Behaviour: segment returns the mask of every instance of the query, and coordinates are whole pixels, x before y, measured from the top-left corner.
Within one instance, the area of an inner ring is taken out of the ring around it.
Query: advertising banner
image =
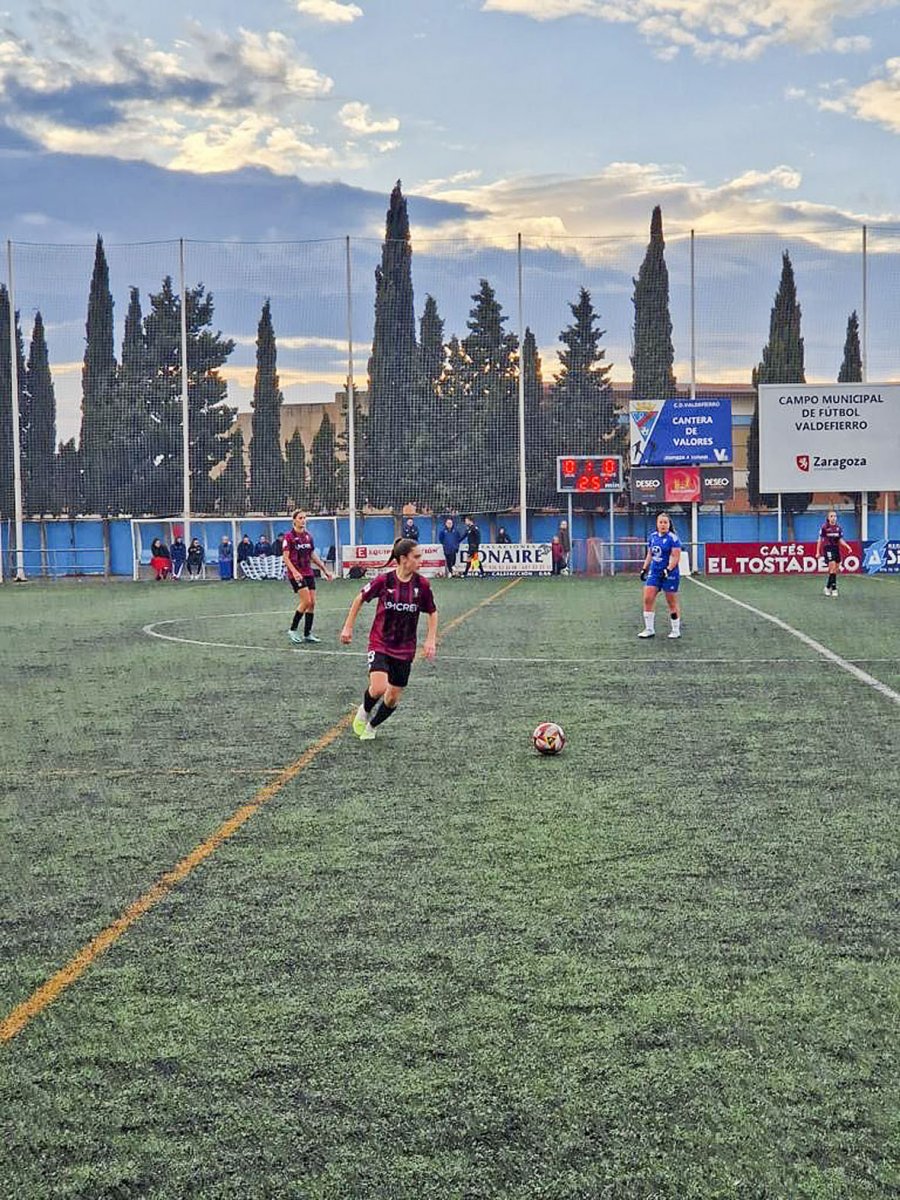
[[[759,385],[759,484],[761,492],[826,492],[883,491],[900,489],[900,384],[871,384],[844,383],[833,385]]]
[[[862,568],[866,574],[882,573],[887,574],[900,574],[900,541],[884,539],[880,540],[867,540],[864,544],[864,550]]]
[[[374,576],[384,570],[393,548],[391,544],[347,546],[342,548],[342,575],[346,578],[351,568],[358,567],[364,571],[367,577]],[[444,574],[446,568],[445,559],[442,547],[437,544],[422,544],[423,554],[421,573],[425,578]]]
[[[633,466],[723,464],[732,462],[732,420],[730,399],[674,399],[633,401],[629,404],[631,460]]]
[[[827,571],[825,560],[816,556],[816,539],[807,542],[755,543],[707,543],[705,549],[705,570],[707,575],[758,575],[821,574]],[[859,541],[848,541],[852,553],[846,556],[841,565],[841,572],[855,573],[860,571],[863,547]]]
[[[729,465],[718,466],[684,467],[632,467],[630,474],[630,492],[632,501],[640,503],[713,503],[729,500],[733,497],[733,467]]]
[[[552,569],[551,546],[547,543],[533,543],[524,545],[483,543],[479,550],[486,575],[501,575],[550,574]],[[467,559],[467,550],[462,547],[462,561]]]

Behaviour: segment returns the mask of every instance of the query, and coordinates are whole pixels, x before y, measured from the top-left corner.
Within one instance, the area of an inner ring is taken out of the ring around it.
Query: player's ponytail
[[[395,540],[390,556],[382,569],[386,569],[390,566],[392,562],[399,562],[400,558],[410,553],[410,551],[419,544],[414,538],[402,537]]]

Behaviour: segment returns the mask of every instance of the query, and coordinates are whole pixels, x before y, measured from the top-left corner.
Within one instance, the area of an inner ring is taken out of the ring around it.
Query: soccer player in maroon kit
[[[837,513],[831,510],[827,515],[827,520],[821,527],[818,538],[816,552],[817,558],[824,557],[827,565],[828,575],[824,590],[826,596],[838,597],[837,578],[842,556],[842,548],[849,554],[853,550],[844,539],[842,527],[837,523]]]
[[[314,540],[306,528],[306,512],[298,509],[292,513],[293,528],[283,536],[283,555],[287,576],[298,599],[298,603],[288,635],[292,643],[315,643],[321,640],[312,634],[315,604],[316,577],[313,571],[313,565],[317,566],[325,579],[330,581],[332,577],[325,564],[315,551]],[[298,630],[301,617],[304,617],[304,632],[302,637]]]
[[[354,732],[363,740],[375,738],[375,728],[393,714],[406,687],[417,648],[417,626],[420,613],[427,614],[427,628],[423,651],[426,658],[433,659],[436,653],[437,611],[430,582],[418,573],[423,553],[422,547],[410,539],[402,538],[396,541],[386,567],[396,562],[395,569],[387,570],[368,582],[352,603],[340,635],[342,644],[350,644],[355,621],[363,604],[374,599],[378,601],[368,643],[369,683],[353,723]]]

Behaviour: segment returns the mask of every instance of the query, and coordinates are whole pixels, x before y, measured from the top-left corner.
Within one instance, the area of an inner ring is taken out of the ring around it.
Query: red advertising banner
[[[816,558],[816,539],[807,542],[753,543],[707,543],[705,547],[705,572],[709,575],[745,575],[823,574],[827,569],[825,560]],[[860,541],[847,540],[852,551],[841,563],[841,571],[852,573],[861,571],[862,545]]]
[[[666,468],[664,476],[665,496],[665,503],[688,503],[700,500],[701,496],[700,470],[699,466],[677,466]]]

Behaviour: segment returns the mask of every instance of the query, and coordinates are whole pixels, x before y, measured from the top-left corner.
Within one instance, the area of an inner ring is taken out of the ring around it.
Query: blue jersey
[[[649,570],[652,575],[668,567],[672,549],[681,549],[681,542],[677,535],[671,530],[664,535],[654,531],[648,539],[648,547],[651,557]],[[677,564],[671,574],[677,573],[679,569]]]

